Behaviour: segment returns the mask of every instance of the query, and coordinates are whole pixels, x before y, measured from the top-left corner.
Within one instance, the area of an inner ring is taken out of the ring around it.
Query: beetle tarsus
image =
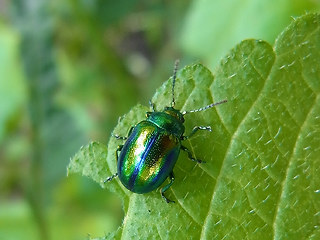
[[[168,203],[175,203],[175,201],[171,200],[166,197],[165,196],[162,192],[161,194],[162,198]]]
[[[108,182],[112,180],[119,175],[117,174],[119,173],[116,173],[106,179],[105,181],[104,179],[104,183]]]
[[[175,179],[173,172],[172,171],[169,175],[170,179],[170,183],[165,186],[162,188],[161,188],[160,192],[161,190],[161,195],[164,200],[168,203],[175,203],[175,201],[168,199],[164,194],[164,192],[168,190],[171,186],[173,183]]]
[[[119,140],[127,140],[127,137],[120,136],[118,135],[112,134],[112,138],[113,137]]]

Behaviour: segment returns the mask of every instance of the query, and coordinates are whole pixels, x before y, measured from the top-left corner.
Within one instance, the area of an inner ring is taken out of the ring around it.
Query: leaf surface
[[[110,238],[132,239],[138,236],[142,239],[310,239],[320,238],[320,143],[320,15],[310,14],[297,19],[283,31],[277,39],[274,47],[264,41],[252,40],[243,41],[231,50],[217,68],[214,77],[209,70],[200,64],[185,67],[178,73],[175,91],[176,108],[183,110],[195,109],[228,98],[228,103],[220,105],[213,109],[186,115],[186,136],[195,125],[212,126],[212,133],[204,131],[197,134],[184,144],[200,159],[205,160],[206,164],[195,164],[182,152],[174,169],[176,180],[172,187],[167,193],[167,197],[176,201],[176,204],[167,204],[161,197],[158,190],[142,195],[132,193],[123,187],[118,180],[104,184],[103,180],[116,172],[115,149],[122,142],[111,137],[108,147],[98,143],[92,143],[80,150],[70,162],[68,172],[80,172],[120,195],[124,203],[125,217],[122,225],[117,232],[110,234]],[[120,120],[113,133],[126,137],[129,127],[144,119],[145,113],[149,108],[138,105]],[[153,100],[158,111],[171,104],[171,78],[157,90]]]

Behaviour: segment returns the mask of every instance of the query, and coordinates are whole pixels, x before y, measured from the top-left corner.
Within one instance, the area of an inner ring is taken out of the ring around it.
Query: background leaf
[[[184,24],[180,39],[180,43],[185,51],[191,55],[200,57],[208,62],[209,66],[213,68],[217,65],[219,60],[226,54],[229,49],[243,39],[248,38],[263,39],[272,43],[284,27],[288,25],[292,16],[299,16],[307,11],[315,9],[320,9],[316,2],[311,0],[251,0],[247,1],[243,0],[218,0],[214,1],[206,0],[193,1],[192,6],[186,16],[186,20]],[[202,26],[210,25],[204,30]]]
[[[199,165],[189,161],[182,152],[175,168],[176,182],[168,193],[168,198],[176,200],[176,204],[166,204],[157,191],[141,195],[132,193],[124,188],[117,180],[104,185],[118,193],[124,204],[125,216],[122,226],[108,237],[131,239],[137,236],[141,238],[178,239],[200,238],[205,239],[315,239],[319,238],[320,208],[319,149],[320,129],[320,100],[319,96],[320,62],[320,16],[316,14],[309,14],[295,20],[277,39],[273,49],[266,41],[246,40],[237,45],[221,62],[216,71],[215,77],[201,64],[188,66],[179,71],[176,90],[177,108],[183,110],[194,109],[207,104],[227,98],[227,103],[201,113],[186,115],[186,133],[196,125],[212,125],[213,133],[201,132],[191,139],[188,146],[194,154],[208,163]],[[106,150],[101,144],[91,144],[78,152],[69,165],[69,171],[82,173],[101,183],[107,176],[116,171],[114,152],[119,141],[111,138],[108,145],[107,167],[104,162]],[[121,119],[114,132],[120,135],[126,135],[129,127],[143,119],[143,114],[148,108],[137,106]],[[153,99],[158,110],[170,104],[171,95],[171,82],[169,79],[156,93]]]
[[[14,127],[9,125],[15,125],[16,119],[19,111],[23,106],[23,104],[26,100],[26,94],[25,87],[23,84],[23,78],[21,68],[20,63],[19,65],[17,48],[18,44],[18,39],[16,34],[8,29],[1,25],[0,26],[0,61],[3,63],[0,69],[0,135],[0,143],[1,143],[6,133],[6,126],[9,130]]]

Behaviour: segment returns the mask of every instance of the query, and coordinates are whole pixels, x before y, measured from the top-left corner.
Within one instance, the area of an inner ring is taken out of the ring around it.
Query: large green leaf
[[[98,143],[92,143],[80,150],[72,159],[68,168],[68,172],[78,172],[90,177],[105,187],[116,192],[123,199],[125,214],[123,224],[110,238],[132,239],[138,236],[143,239],[320,239],[320,148],[320,64],[320,15],[310,14],[295,20],[278,38],[273,48],[266,41],[246,40],[237,45],[221,62],[216,71],[215,77],[201,64],[186,67],[179,71],[175,90],[178,109],[187,110],[194,109],[219,100],[228,99],[228,103],[203,112],[186,115],[186,134],[196,125],[212,125],[213,133],[202,132],[194,136],[187,144],[196,156],[206,161],[206,164],[196,164],[188,159],[185,154],[181,153],[175,168],[176,181],[167,195],[171,199],[175,200],[176,204],[167,204],[160,196],[159,191],[141,195],[132,193],[124,188],[117,180],[104,184],[102,180],[116,172],[115,150],[120,141],[111,138],[107,147]],[[113,133],[126,136],[129,127],[143,119],[148,108],[138,105],[119,121]],[[171,78],[156,93],[153,99],[158,110],[170,104],[171,94]]]

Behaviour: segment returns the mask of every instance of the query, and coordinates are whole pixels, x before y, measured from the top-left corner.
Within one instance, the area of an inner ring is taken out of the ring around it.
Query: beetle
[[[147,112],[146,119],[140,122],[129,130],[127,137],[111,135],[117,139],[126,141],[123,145],[119,145],[116,151],[117,168],[117,172],[103,182],[110,181],[118,176],[122,184],[130,191],[140,194],[150,192],[157,188],[168,178],[171,179],[169,183],[160,189],[162,198],[168,203],[173,202],[163,194],[170,188],[174,181],[173,169],[176,163],[181,149],[185,151],[190,159],[199,163],[204,162],[192,156],[189,149],[182,144],[182,141],[189,138],[199,130],[204,130],[211,131],[211,126],[195,126],[188,136],[184,136],[185,129],[184,124],[184,115],[190,113],[199,112],[220,104],[227,102],[227,100],[220,101],[195,110],[185,111],[181,112],[174,108],[175,104],[174,90],[178,65],[177,59],[172,78],[172,99],[171,106],[165,107],[163,111],[156,111],[154,104],[150,100],[149,102],[152,112]]]

